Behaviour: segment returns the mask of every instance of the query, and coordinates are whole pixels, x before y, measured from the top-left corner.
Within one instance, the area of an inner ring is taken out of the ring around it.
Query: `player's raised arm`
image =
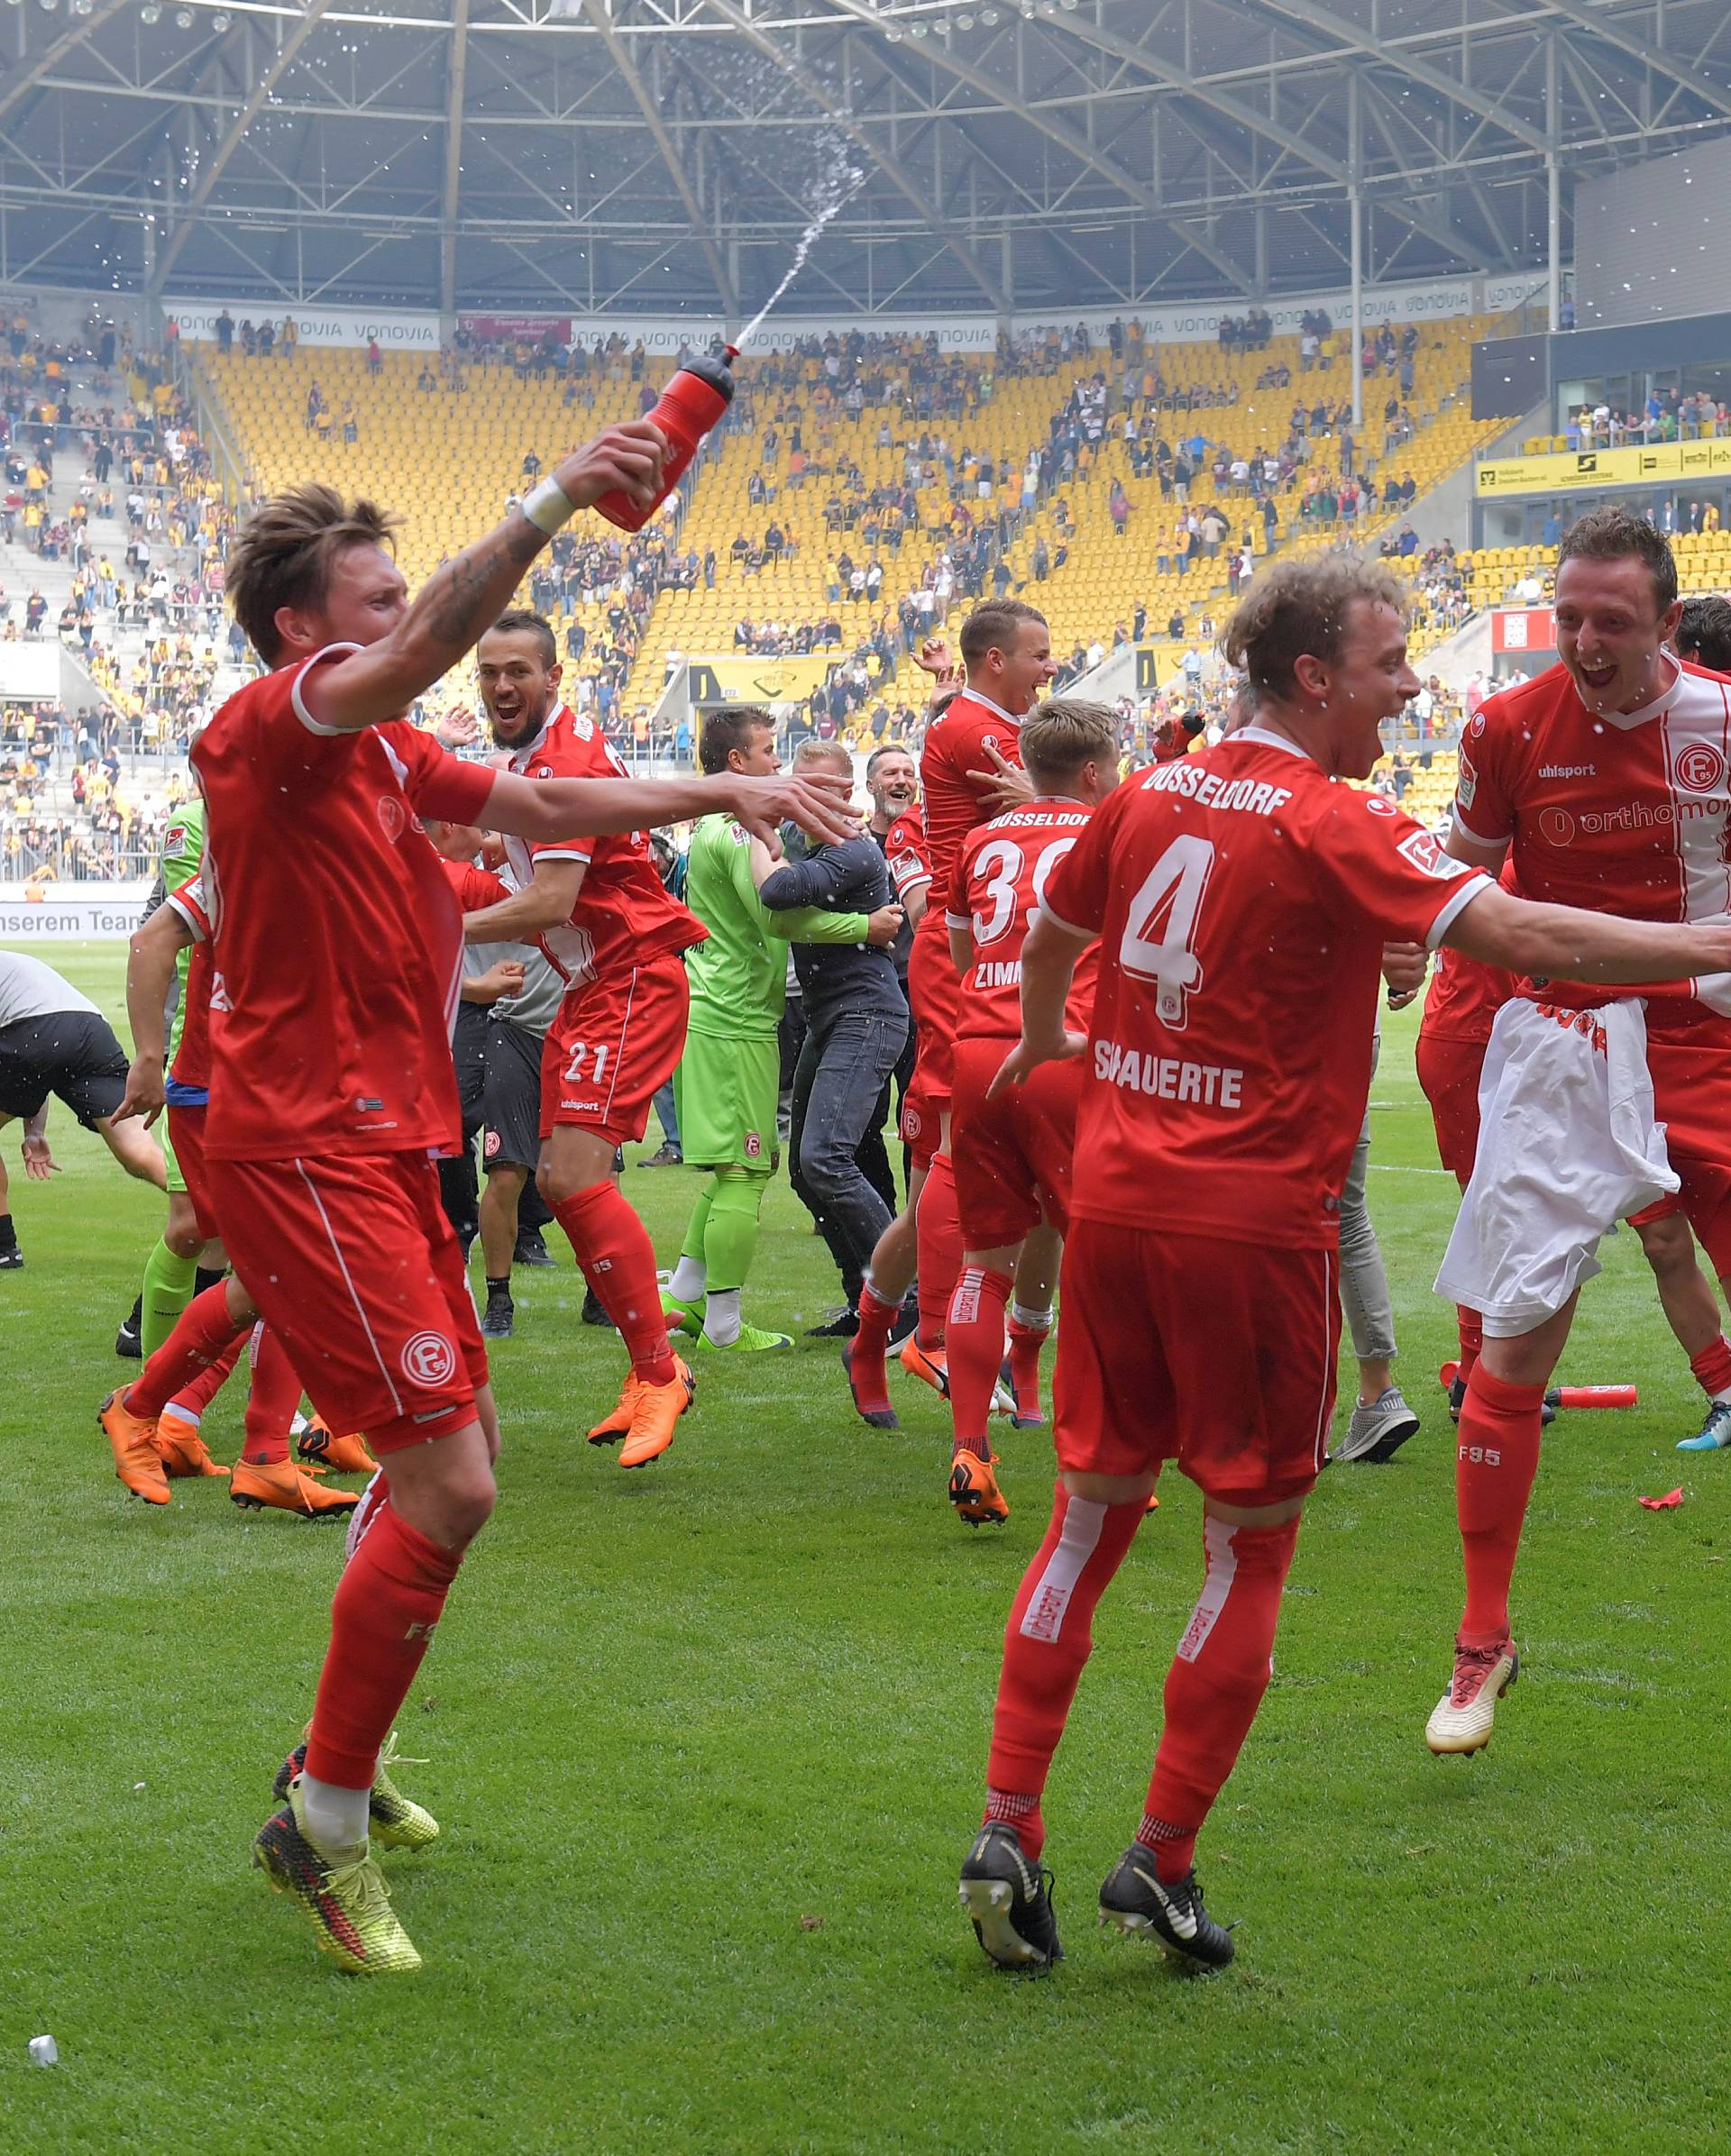
[[[346,518],[319,520],[317,496],[342,508],[329,489],[307,488],[266,500],[249,520],[230,558],[229,587],[236,616],[268,663],[346,641],[364,647],[306,676],[298,690],[304,719],[315,732],[348,733],[398,717],[475,644],[508,603],[527,567],[572,515],[617,488],[642,503],[655,499],[665,443],[657,428],[639,420],[609,427],[567,457],[491,533],[440,567],[408,604],[406,584],[384,547],[391,521],[367,503],[356,504]],[[314,510],[299,580],[288,528],[310,503]],[[270,562],[273,576],[255,579],[249,572],[252,552]]]
[[[1680,980],[1731,971],[1731,925],[1708,926],[1636,921],[1569,907],[1537,903],[1512,896],[1495,884],[1488,884],[1461,909],[1441,940],[1469,957],[1493,963],[1518,974],[1610,984]]]

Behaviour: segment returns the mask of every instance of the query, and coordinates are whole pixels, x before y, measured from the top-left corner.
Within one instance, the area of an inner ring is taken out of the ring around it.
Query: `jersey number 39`
[[[1183,1031],[1187,1022],[1187,998],[1203,985],[1203,969],[1192,948],[1214,861],[1214,845],[1197,835],[1184,835],[1175,839],[1160,855],[1131,902],[1119,950],[1120,964],[1125,973],[1155,984],[1157,1016],[1169,1030]]]
[[[976,906],[974,911],[974,937],[978,946],[992,943],[1006,933],[1014,919],[1026,859],[1022,847],[1006,838],[991,842],[982,849],[974,864],[975,879],[985,878],[984,898],[990,901],[990,911],[983,913]],[[1054,869],[1077,842],[1072,834],[1047,845],[1036,859],[1031,885],[1034,904],[1037,909],[1043,901],[1047,883]]]

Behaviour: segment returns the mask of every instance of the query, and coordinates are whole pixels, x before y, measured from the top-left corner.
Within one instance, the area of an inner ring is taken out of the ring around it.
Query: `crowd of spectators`
[[[186,765],[151,769],[148,780],[125,773],[122,754],[138,747],[130,727],[111,704],[84,706],[72,714],[59,703],[0,708],[0,881],[32,882],[148,878],[154,872],[164,834],[177,807],[191,791]]]
[[[1631,444],[1713,438],[1731,431],[1731,418],[1726,405],[1706,391],[1684,394],[1675,389],[1653,388],[1637,409],[1618,411],[1603,399],[1583,404],[1570,415],[1563,433],[1570,451],[1585,451]]]

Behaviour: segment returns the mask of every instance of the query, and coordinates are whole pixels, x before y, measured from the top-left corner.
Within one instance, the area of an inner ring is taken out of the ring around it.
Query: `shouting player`
[[[688,1366],[671,1350],[650,1235],[612,1175],[618,1147],[642,1138],[654,1094],[672,1078],[684,1044],[690,996],[682,952],[705,939],[703,924],[668,893],[654,863],[645,830],[616,835],[567,834],[536,845],[508,833],[505,845],[516,890],[505,901],[465,915],[464,936],[479,944],[539,936],[569,983],[542,1053],[540,1191],[569,1238],[585,1277],[626,1344],[630,1366],[616,1409],[589,1430],[591,1444],[621,1443],[620,1466],[640,1467],[666,1450],[696,1389]],[[498,745],[509,751],[509,770],[535,780],[623,775],[625,768],[596,724],[562,704],[556,640],[539,615],[508,611],[482,635],[477,652],[479,684]]]
[[[1022,951],[1022,1035],[999,1082],[1023,1083],[1053,1060],[1084,1054],[1056,1385],[1058,1484],[1051,1523],[1012,1608],[995,1715],[985,1822],[963,1866],[960,1895],[986,1952],[1003,1965],[1046,1965],[1060,1953],[1041,1852],[1040,1795],[1090,1645],[1094,1609],[1132,1541],[1164,1459],[1172,1458],[1203,1490],[1204,1585],[1166,1679],[1165,1717],[1140,1829],[1101,1891],[1102,1917],[1196,1968],[1224,1965],[1233,1941],[1206,1911],[1193,1867],[1195,1839],[1235,1761],[1261,1700],[1301,1508],[1324,1461],[1340,1329],[1336,1246],[1339,1201],[1369,1095],[1370,1037],[1385,940],[1442,941],[1523,971],[1648,980],[1709,969],[1731,957],[1731,930],[1651,926],[1523,902],[1447,855],[1433,836],[1388,800],[1329,781],[1368,776],[1381,752],[1378,728],[1415,693],[1397,581],[1380,566],[1321,555],[1274,565],[1234,611],[1223,650],[1249,672],[1255,721],[1213,748],[1157,769],[1108,799],[1051,877]],[[1100,973],[1086,1038],[1065,1028],[1066,1000],[1078,957],[1097,938]]]
[[[270,670],[226,701],[193,752],[207,815],[206,872],[215,927],[207,1174],[218,1224],[235,1269],[334,1430],[362,1431],[383,1466],[338,1588],[304,1765],[254,1846],[272,1885],[304,1909],[322,1949],[352,1970],[406,1969],[418,1965],[368,1849],[369,1804],[380,1748],[429,1643],[466,1548],[491,1513],[499,1432],[462,1256],[440,1207],[435,1156],[457,1144],[460,1126],[448,1032],[460,980],[461,916],[440,860],[417,822],[422,812],[551,842],[573,830],[621,832],[724,806],[761,831],[792,813],[847,827],[823,788],[792,781],[532,780],[452,758],[399,716],[496,621],[529,564],[576,508],[617,486],[642,500],[655,490],[664,443],[655,427],[637,423],[608,429],[563,461],[493,532],[439,568],[413,602],[387,548],[391,522],[380,509],[314,484],[261,503],[230,551],[226,585],[237,619]]]
[[[948,921],[951,951],[962,984],[954,1055],[950,1134],[964,1259],[947,1321],[947,1359],[955,1440],[948,1497],[967,1524],[1003,1523],[1010,1510],[997,1485],[987,1427],[1004,1340],[1006,1312],[1030,1333],[1036,1371],[1042,1314],[1010,1307],[1014,1274],[1026,1237],[1042,1220],[1066,1233],[1081,1064],[1073,1059],[1043,1066],[1023,1086],[986,1095],[1021,1030],[1021,946],[1052,875],[1119,779],[1117,720],[1105,706],[1060,698],[1040,706],[1022,725],[1020,745],[1035,799],[981,827],[966,844],[956,872]],[[1096,952],[1091,946],[1078,962],[1065,1018],[1069,1031],[1085,1033],[1092,1011]]]
[[[1473,1171],[1437,1282],[1438,1291],[1480,1314],[1485,1341],[1460,1414],[1456,1491],[1467,1587],[1451,1684],[1428,1722],[1425,1740],[1437,1753],[1474,1751],[1489,1740],[1497,1702],[1518,1674],[1507,1601],[1525,1512],[1537,1469],[1544,1392],[1567,1338],[1580,1286],[1598,1271],[1597,1242],[1617,1221],[1679,1189],[1690,1223],[1721,1282],[1731,1274],[1731,982],[1666,975],[1637,992],[1525,980],[1494,1021],[1479,1094],[1483,1114]],[[1666,923],[1717,921],[1731,911],[1731,681],[1683,665],[1663,648],[1680,625],[1676,568],[1668,543],[1646,519],[1612,507],[1585,514],[1563,534],[1554,598],[1560,666],[1488,700],[1463,736],[1450,852],[1494,874],[1508,857],[1525,895]]]

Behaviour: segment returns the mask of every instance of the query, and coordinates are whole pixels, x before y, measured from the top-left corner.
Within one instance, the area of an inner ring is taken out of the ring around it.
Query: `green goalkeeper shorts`
[[[169,1119],[165,1114],[155,1127],[160,1144],[166,1173],[166,1190],[169,1194],[188,1194],[188,1186],[179,1163],[170,1139]]]
[[[779,1096],[780,1049],[778,1038],[723,1037],[690,1029],[673,1082],[682,1150],[686,1165],[702,1167],[739,1166],[761,1172],[772,1165],[776,1153],[776,1114]]]

